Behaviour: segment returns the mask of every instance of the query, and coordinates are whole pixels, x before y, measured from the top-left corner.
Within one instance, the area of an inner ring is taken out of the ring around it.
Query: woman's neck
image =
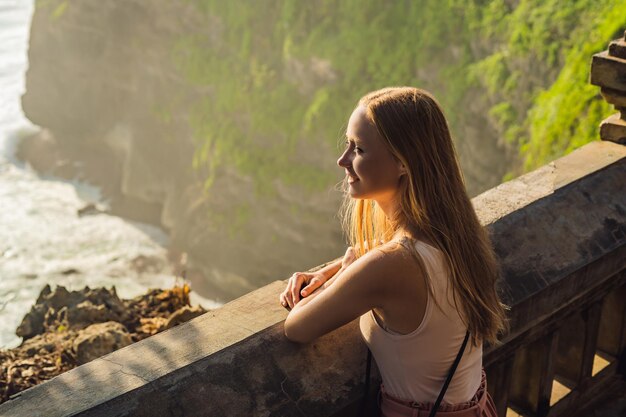
[[[413,240],[417,240],[425,242],[429,244],[432,244],[431,240],[427,236],[424,232],[415,227],[405,226],[401,226],[395,231],[393,235],[392,240],[408,239]]]
[[[405,238],[413,240],[420,240],[432,245],[433,243],[426,233],[418,227],[410,224],[402,216],[397,196],[388,200],[380,201],[376,200],[377,203],[391,223],[397,225],[395,230],[392,235],[391,240],[397,240]]]
[[[399,199],[397,195],[395,195],[390,197],[377,199],[374,200],[379,207],[390,221],[395,222],[400,212],[400,208]]]

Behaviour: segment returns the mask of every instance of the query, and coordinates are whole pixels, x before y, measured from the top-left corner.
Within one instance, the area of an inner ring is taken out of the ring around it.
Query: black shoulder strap
[[[467,344],[469,337],[469,331],[466,331],[465,337],[458,353],[452,365],[445,382],[439,395],[430,412],[429,417],[433,417],[435,416],[455,372],[461,359]]]

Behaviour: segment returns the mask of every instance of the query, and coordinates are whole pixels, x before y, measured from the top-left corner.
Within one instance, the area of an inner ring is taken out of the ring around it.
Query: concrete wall
[[[282,334],[282,323],[288,313],[276,302],[285,282],[277,281],[201,317],[89,363],[22,393],[0,406],[0,416],[54,416],[77,415],[102,416],[175,416],[184,415],[229,416],[315,416],[346,415],[362,396],[366,351],[354,322],[308,345],[298,345],[287,341]],[[611,142],[594,142],[535,171],[476,196],[473,202],[481,220],[489,229],[502,266],[501,289],[504,301],[509,303],[512,328],[503,346],[486,350],[485,363],[498,361],[517,339],[562,306],[626,269],[626,147]]]

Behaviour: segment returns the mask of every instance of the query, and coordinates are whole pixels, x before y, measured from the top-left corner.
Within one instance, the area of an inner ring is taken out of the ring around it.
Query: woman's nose
[[[345,168],[349,167],[351,164],[351,157],[352,151],[351,153],[350,149],[346,149],[344,152],[337,161],[338,166]]]

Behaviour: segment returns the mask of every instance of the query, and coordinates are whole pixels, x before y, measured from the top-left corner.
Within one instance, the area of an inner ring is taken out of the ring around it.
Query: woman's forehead
[[[378,140],[378,131],[367,115],[367,111],[364,106],[360,105],[353,112],[350,117],[346,131],[346,137],[355,140],[367,141]]]

